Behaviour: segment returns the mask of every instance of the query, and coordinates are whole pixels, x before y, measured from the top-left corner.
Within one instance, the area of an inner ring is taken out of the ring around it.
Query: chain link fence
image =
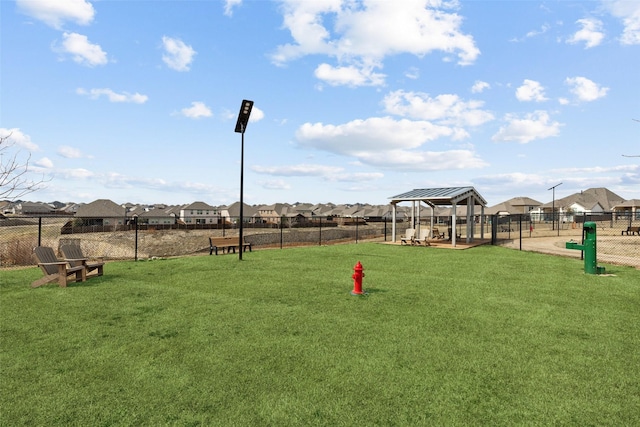
[[[572,251],[566,249],[565,244],[569,241],[583,242],[584,237],[583,226],[585,222],[592,222],[596,223],[597,249],[597,257],[599,261],[614,264],[632,266],[640,269],[640,232],[634,230],[640,229],[640,217],[625,213],[606,212],[595,214],[558,214],[554,215],[548,214],[541,220],[532,219],[530,215],[522,215],[492,216],[492,243],[522,250],[534,250],[544,252],[570,255]]]
[[[123,218],[107,218],[95,222],[78,220],[72,216],[15,216],[0,218],[0,268],[34,265],[33,248],[37,246],[48,246],[58,250],[63,243],[79,244],[86,257],[103,257],[108,260],[134,260],[158,257],[182,256],[209,253],[209,237],[239,236],[238,218],[230,218],[218,224],[139,224],[134,220]],[[640,267],[640,232],[632,231],[640,225],[640,218],[612,213],[603,213],[596,215],[547,215],[540,219],[534,219],[529,215],[516,215],[475,217],[473,230],[476,240],[482,233],[493,244],[531,251],[531,247],[545,245],[556,253],[569,255],[570,250],[565,249],[565,242],[572,240],[582,242],[584,221],[594,221],[597,225],[598,261]],[[246,217],[243,226],[243,237],[255,248],[281,248],[306,245],[324,245],[340,243],[356,243],[363,240],[391,241],[392,225],[390,220],[371,221],[358,218],[312,217],[313,219],[283,218],[277,223],[255,223]],[[436,217],[431,225],[431,219],[420,219],[420,227],[436,227],[445,232],[449,239],[454,229],[460,242],[466,238],[466,217],[458,218],[454,226],[450,226],[450,217]],[[396,223],[397,242],[408,228],[416,228],[417,222],[409,220]]]
[[[110,260],[134,260],[161,257],[180,256],[209,253],[209,237],[239,237],[239,218],[230,218],[219,224],[139,224],[134,220],[119,218],[102,218],[98,221],[83,221],[67,216],[45,216],[16,216],[0,218],[0,268],[34,265],[33,248],[37,246],[48,246],[57,251],[64,244],[72,243],[80,246],[84,255],[91,258],[100,257]],[[323,245],[341,243],[356,243],[362,240],[386,240],[391,238],[391,223],[387,221],[370,222],[360,218],[314,218],[310,220],[283,218],[277,223],[254,223],[245,218],[243,225],[243,238],[255,248],[280,248],[305,245]]]

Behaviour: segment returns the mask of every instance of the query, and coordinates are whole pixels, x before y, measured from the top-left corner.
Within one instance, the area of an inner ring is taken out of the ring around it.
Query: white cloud
[[[547,189],[563,181],[562,186],[557,189],[563,194],[571,194],[592,187],[606,187],[616,192],[625,181],[625,175],[614,173],[610,175],[606,175],[604,170],[599,173],[590,173],[585,170],[585,175],[581,176],[577,174],[566,173],[560,170],[540,170],[536,173],[523,173],[519,172],[495,174],[477,177],[472,180],[477,187],[481,187],[484,192],[495,194],[503,194],[508,197],[515,195],[528,195],[542,202],[551,202],[552,193]],[[556,200],[560,197],[556,191]]]
[[[435,171],[454,170],[473,169],[486,167],[488,164],[477,156],[472,150],[425,151],[391,150],[391,151],[378,153],[374,152],[363,153],[360,159],[362,162],[376,167],[408,171]]]
[[[263,188],[271,190],[287,190],[291,189],[291,185],[286,182],[283,180],[269,180],[267,181],[262,181],[258,183],[263,187]]]
[[[640,2],[636,1],[622,0],[617,0],[611,1],[607,0],[602,2],[604,6],[608,9],[613,16],[622,20],[624,27],[622,35],[620,37],[621,44],[628,45],[635,45],[640,44]]]
[[[54,165],[52,161],[48,158],[44,157],[34,162],[34,165],[40,168],[51,169]]]
[[[518,87],[516,91],[516,98],[520,101],[531,101],[542,102],[548,99],[544,96],[544,89],[539,82],[527,79],[525,79],[522,86]]]
[[[516,172],[514,173],[507,173],[487,175],[478,177],[474,179],[474,182],[483,186],[484,187],[492,187],[494,186],[499,188],[510,187],[520,189],[527,186],[545,186],[547,182],[547,178],[538,174],[529,174]]]
[[[605,167],[598,166],[590,167],[583,167],[561,168],[552,170],[553,173],[570,174],[595,174],[599,173],[622,172],[634,172],[639,170],[640,166],[638,165],[613,165],[615,166]]]
[[[602,31],[602,23],[600,20],[593,18],[583,18],[575,22],[583,27],[567,40],[568,43],[575,44],[582,42],[585,42],[585,48],[589,48],[597,46],[601,43],[605,35]]]
[[[411,67],[403,74],[408,78],[414,80],[418,79],[420,76],[420,72],[419,68],[415,67]]]
[[[286,176],[290,177],[294,176],[298,177],[311,176],[330,176],[342,172],[344,169],[340,167],[312,164],[297,164],[299,165],[275,166],[254,166],[250,168],[255,172],[262,174],[281,176]]]
[[[579,101],[589,102],[606,96],[609,88],[605,87],[601,87],[596,83],[587,78],[578,76],[578,77],[567,78],[565,82],[570,88],[570,92],[576,95]]]
[[[70,21],[80,25],[88,25],[93,21],[95,13],[93,6],[88,1],[82,0],[15,0],[20,11],[25,14],[39,20],[56,29],[60,29],[65,21]]]
[[[93,156],[83,154],[82,151],[76,148],[68,146],[60,146],[57,151],[57,153],[61,156],[65,158],[73,159],[82,158],[93,158]]]
[[[446,136],[451,136],[453,132],[449,127],[435,125],[427,121],[396,120],[389,117],[369,118],[365,120],[356,120],[340,125],[325,125],[321,123],[305,123],[296,132],[297,139],[302,146],[319,149],[338,154],[358,157],[360,153],[365,153],[371,151],[385,151],[395,149],[415,149],[428,142]]]
[[[54,50],[64,54],[70,54],[74,62],[87,66],[92,67],[98,65],[105,65],[108,61],[107,55],[99,45],[90,43],[87,36],[76,33],[72,33],[64,32],[61,46],[54,46]]]
[[[443,126],[439,126],[427,121],[396,120],[389,117],[356,120],[340,125],[325,125],[321,123],[307,123],[301,126],[296,133],[298,144],[303,147],[316,149],[344,156],[354,157],[361,163],[378,167],[420,171],[483,167],[487,165],[470,150],[430,151],[421,151],[420,148],[427,143],[442,137],[455,137],[456,130]]]
[[[225,0],[224,9],[224,14],[227,16],[232,16],[233,14],[233,8],[242,4],[242,0]]]
[[[147,95],[138,94],[140,93],[131,94],[127,92],[117,93],[112,90],[108,88],[99,88],[87,90],[79,87],[76,91],[77,94],[87,96],[92,99],[97,99],[101,96],[106,96],[110,102],[133,103],[141,104],[145,103],[148,99]]]
[[[30,136],[25,134],[18,128],[0,128],[0,136],[5,142],[4,146],[8,146],[12,144],[25,149],[29,151],[36,151],[39,149],[38,145],[32,142]]]
[[[509,40],[510,42],[519,43],[524,41],[527,39],[536,37],[545,34],[551,27],[550,25],[545,23],[541,26],[539,30],[532,30],[528,32],[527,32],[525,36],[520,38],[516,37],[513,38]]]
[[[328,64],[324,63],[318,66],[314,72],[315,77],[333,86],[338,86],[342,85],[351,86],[378,86],[383,84],[386,76],[383,74],[373,72],[371,68],[365,69],[361,67],[351,66],[342,66],[334,67]]]
[[[375,180],[382,179],[384,176],[384,174],[380,172],[358,172],[354,173],[343,173],[327,176],[326,179],[330,181],[347,182],[371,182]]]
[[[547,32],[550,28],[549,24],[543,24],[539,30],[533,30],[528,32],[525,37],[528,38],[537,37],[535,36],[541,35]]]
[[[58,175],[61,177],[66,178],[79,179],[83,180],[95,177],[94,173],[86,169],[82,168],[78,168],[76,169],[67,169],[56,171],[56,175]]]
[[[320,54],[336,58],[338,64],[334,66],[324,64],[316,70],[316,76],[320,78],[327,77],[330,84],[345,84],[353,86],[357,84],[382,84],[384,76],[371,70],[382,67],[385,56],[407,53],[420,57],[438,50],[448,55],[457,55],[459,65],[468,65],[474,62],[480,53],[472,36],[461,33],[462,20],[461,16],[449,10],[457,6],[456,2],[446,2],[426,0],[416,0],[399,2],[368,0],[357,2],[346,0],[305,1],[291,0],[281,0],[284,13],[284,27],[288,29],[293,39],[292,43],[278,46],[272,57],[273,63],[280,64],[308,55]],[[362,69],[358,74],[353,68]]]
[[[181,40],[165,36],[163,36],[162,40],[164,52],[162,58],[166,65],[170,68],[177,71],[189,71],[191,63],[196,53],[196,51],[190,46],[186,44]]]
[[[191,103],[192,106],[188,108],[183,108],[180,112],[183,116],[196,119],[204,117],[211,117],[213,114],[209,107],[208,107],[202,102],[198,102],[196,101]]]
[[[336,182],[369,182],[374,180],[383,178],[384,174],[380,172],[345,172],[345,169],[341,167],[330,166],[315,164],[297,164],[299,165],[277,166],[254,166],[250,169],[257,173],[277,176],[296,177],[319,177],[327,181]],[[276,189],[288,189],[291,187],[283,181],[279,180],[275,181],[271,181],[262,184],[265,188]]]
[[[471,90],[472,93],[480,93],[484,91],[485,90],[490,88],[490,84],[486,82],[478,80],[477,80],[472,87]]]
[[[420,92],[406,92],[402,90],[391,92],[384,98],[383,103],[387,112],[399,116],[422,120],[436,121],[440,124],[460,126],[478,126],[494,119],[493,114],[480,108],[485,104],[481,101],[464,101],[456,95],[450,94],[442,94],[432,98],[428,94]]]
[[[254,105],[251,111],[251,116],[250,114],[249,121],[250,123],[257,122],[261,120],[265,117],[265,113],[260,109]]]
[[[514,114],[507,114],[504,119],[507,123],[507,126],[502,126],[496,134],[492,137],[492,141],[503,142],[513,141],[524,144],[537,139],[543,139],[559,135],[561,124],[551,120],[549,114],[545,111],[537,111],[533,113],[526,114],[524,118],[520,118]]]

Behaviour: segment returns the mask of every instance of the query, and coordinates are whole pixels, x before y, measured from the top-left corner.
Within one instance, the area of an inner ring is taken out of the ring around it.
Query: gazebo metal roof
[[[436,206],[466,205],[469,196],[473,196],[474,204],[484,206],[488,203],[484,199],[473,187],[449,187],[447,188],[438,188],[416,189],[394,196],[390,197],[392,205],[404,201],[422,201],[430,205]]]

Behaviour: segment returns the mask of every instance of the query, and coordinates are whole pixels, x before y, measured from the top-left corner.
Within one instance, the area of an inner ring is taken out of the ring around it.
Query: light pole
[[[242,256],[244,247],[243,242],[243,174],[244,152],[244,135],[249,119],[254,102],[249,100],[243,100],[239,112],[235,129],[235,133],[241,133],[241,148],[240,195],[240,210],[239,214],[240,216],[239,220],[240,224],[239,231],[239,242],[238,246],[239,252],[239,260],[242,260]]]
[[[552,230],[555,230],[555,188],[563,184],[561,183],[558,184],[548,189],[549,190],[553,190],[552,195],[553,193],[552,206]],[[559,226],[559,222],[558,220],[558,224]]]

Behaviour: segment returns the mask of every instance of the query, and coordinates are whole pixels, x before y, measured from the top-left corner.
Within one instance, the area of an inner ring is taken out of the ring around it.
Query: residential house
[[[325,217],[327,212],[335,208],[335,205],[331,203],[326,203],[328,204],[316,204],[311,206],[310,209],[313,212],[314,216],[323,217]]]
[[[612,211],[616,214],[616,218],[627,218],[633,220],[640,220],[640,199],[630,199],[616,205],[612,207]]]
[[[528,197],[515,197],[485,209],[485,214],[490,215],[500,215],[529,214],[537,208],[543,205],[542,203]]]
[[[281,218],[288,214],[290,205],[282,203],[275,203],[277,204],[265,205],[261,205],[254,209],[255,211],[253,215],[256,222],[271,224],[280,224]],[[245,216],[247,216],[245,209]]]
[[[51,214],[55,213],[55,208],[49,204],[38,202],[30,202],[22,201],[14,205],[14,214],[31,215],[43,215]]]
[[[114,226],[126,224],[128,218],[126,208],[107,199],[99,199],[89,203],[78,206],[75,217],[77,218],[76,222],[84,226]]]
[[[220,220],[220,214],[218,209],[203,202],[199,201],[181,207],[179,213],[180,220],[186,224],[217,224]]]
[[[172,225],[176,223],[178,214],[171,209],[166,207],[159,208],[147,209],[134,215],[137,216],[139,224],[158,225]]]
[[[613,207],[623,202],[625,199],[605,188],[591,188],[586,190],[546,203],[531,211],[532,219],[547,220],[551,220],[553,211],[558,212],[559,217],[558,220],[565,222],[573,222],[575,214],[580,214],[597,215],[606,212],[611,212]]]
[[[225,208],[223,217],[229,218],[227,219],[236,224],[240,214],[240,202],[236,202]],[[255,216],[257,212],[256,208],[245,203],[243,203],[243,221],[246,223],[255,221]]]
[[[15,214],[15,208],[14,203],[13,203],[9,201],[0,201],[0,213],[1,213],[6,215]]]

